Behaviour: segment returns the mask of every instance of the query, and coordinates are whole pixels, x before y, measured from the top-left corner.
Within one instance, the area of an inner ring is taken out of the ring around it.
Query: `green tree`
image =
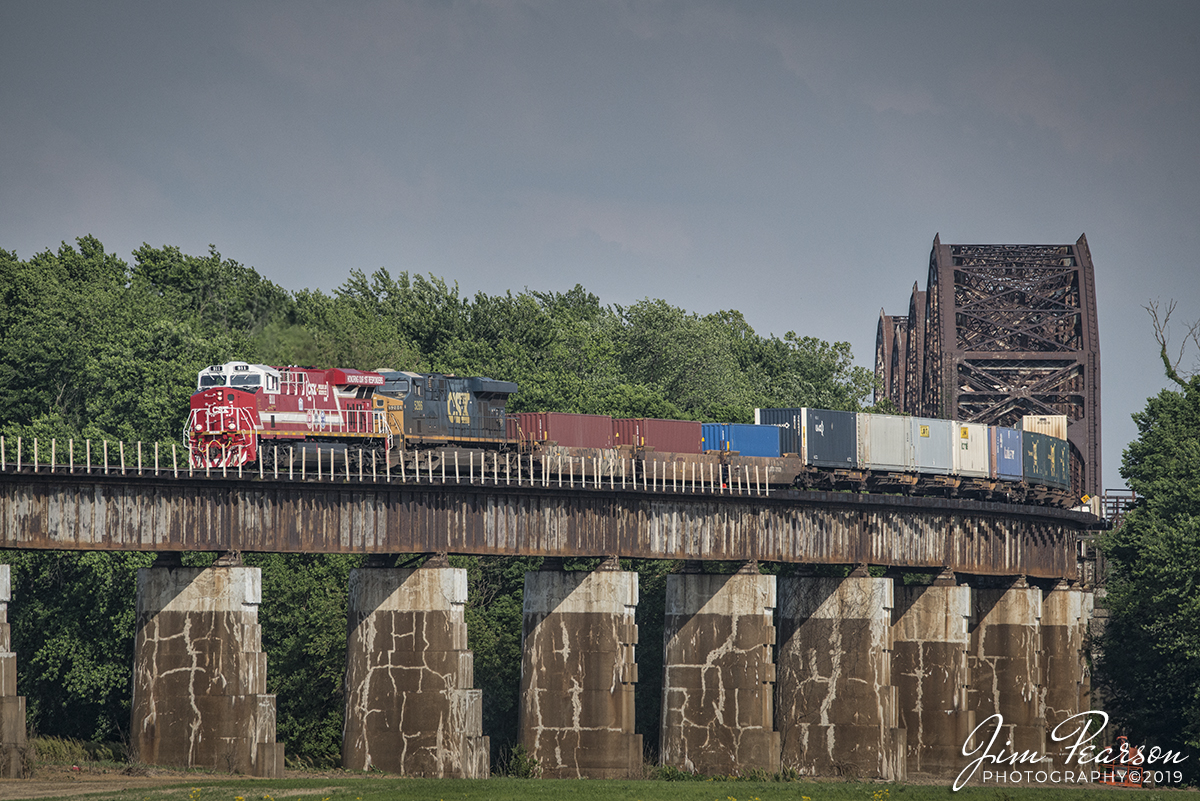
[[[135,619],[136,575],[138,568],[148,566],[154,557],[153,553],[0,551],[0,562],[11,565],[13,601],[11,618],[13,649],[19,654],[18,691],[26,696],[28,723],[33,732],[89,740],[127,740],[129,731]]]
[[[134,254],[135,264],[131,272],[132,281],[145,287],[174,306],[190,311],[202,322],[216,330],[248,334],[260,331],[272,321],[289,311],[292,301],[289,293],[262,277],[254,270],[231,260],[223,259],[215,247],[210,245],[208,256],[203,258],[183,254],[177,247],[167,246],[156,249],[144,244]]]
[[[86,375],[90,350],[111,329],[107,314],[117,307],[127,274],[126,264],[105,251],[99,241],[90,236],[78,239],[79,251],[64,243],[56,254],[47,250],[22,263],[9,253],[0,251],[0,420],[9,423],[29,423],[40,416],[57,415],[76,430],[81,429],[87,418],[86,408],[90,389]]]
[[[1106,601],[1111,615],[1103,636],[1098,681],[1104,691],[1106,706],[1134,743],[1142,741],[1174,749],[1187,748],[1193,755],[1183,766],[1196,776],[1196,749],[1200,749],[1200,375],[1189,375],[1180,370],[1180,360],[1168,357],[1166,327],[1170,312],[1160,321],[1153,304],[1151,308],[1166,373],[1177,387],[1150,398],[1144,411],[1134,414],[1139,436],[1125,451],[1121,472],[1138,498],[1136,506],[1125,518],[1122,526],[1107,537],[1103,544],[1110,563]],[[1200,323],[1191,327],[1189,337],[1199,346]]]
[[[87,436],[140,440],[175,440],[186,414],[197,371],[207,364],[223,360],[243,347],[245,335],[225,327],[225,321],[206,323],[182,292],[152,284],[138,269],[131,273],[124,262],[105,252],[101,243],[91,236],[77,239],[78,250],[64,243],[56,254],[46,250],[24,263],[0,250],[0,426],[10,433],[62,438]],[[222,263],[226,273],[243,269],[235,264]]]
[[[347,596],[350,570],[361,565],[362,556],[338,554],[255,554],[246,557],[246,564],[262,569],[262,603],[258,612],[263,644],[268,660],[268,690],[277,696],[277,739],[284,744],[288,758],[316,768],[333,768],[340,764],[347,637]]]

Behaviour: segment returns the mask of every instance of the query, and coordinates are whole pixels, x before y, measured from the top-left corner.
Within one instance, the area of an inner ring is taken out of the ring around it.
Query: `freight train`
[[[636,470],[695,478],[697,470],[724,483],[940,495],[1059,505],[1070,503],[1069,446],[1066,440],[1033,431],[946,420],[801,408],[756,410],[756,424],[724,424],[553,413],[506,413],[507,399],[518,391],[515,383],[486,378],[406,372],[271,366],[234,361],[200,371],[187,422],[186,439],[192,464],[198,468],[229,468],[263,462],[277,466],[326,454],[339,454],[343,464],[397,465],[425,469],[455,450],[484,454],[504,451],[530,455],[542,471],[578,470],[611,476],[625,460],[637,461]]]

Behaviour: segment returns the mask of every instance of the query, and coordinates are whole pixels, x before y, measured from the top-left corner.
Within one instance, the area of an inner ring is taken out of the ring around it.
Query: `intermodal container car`
[[[702,453],[702,427],[700,422],[690,421],[644,418],[628,418],[613,420],[614,448],[626,445],[639,449],[652,449],[659,452],[697,454]]]
[[[954,422],[950,420],[914,417],[908,419],[913,452],[914,468],[921,473],[948,475],[952,472],[954,465],[954,457],[952,446],[954,431]]]
[[[913,467],[913,460],[908,419],[900,416],[862,413],[857,414],[858,433],[859,465],[866,469],[878,471],[901,472],[910,472]]]
[[[987,478],[990,474],[990,447],[988,426],[984,424],[959,422],[954,422],[953,429],[955,434],[954,453],[954,474],[964,477],[979,478]]]
[[[777,426],[729,423],[707,423],[702,425],[703,447],[705,451],[718,450],[736,452],[744,456],[776,457],[780,456],[780,430]]]
[[[852,469],[857,467],[858,457],[856,413],[852,412],[811,409],[805,408],[803,412],[802,427],[803,437],[801,454],[806,465],[835,468]]]
[[[783,454],[792,453],[799,455],[802,453],[804,409],[799,407],[793,408],[783,408],[755,409],[755,423],[761,425],[772,425],[780,428],[781,444],[781,450]]]
[[[1066,489],[1070,486],[1070,447],[1067,440],[1036,432],[1024,431],[1022,436],[1024,477],[1027,483],[1032,485],[1039,484],[1057,488]]]
[[[553,443],[567,447],[598,448],[613,448],[613,422],[611,417],[601,415],[537,412],[509,414],[507,418],[508,439],[525,443]]]
[[[1023,432],[1019,429],[992,425],[989,429],[989,457],[990,477],[998,480],[1018,482],[1024,478],[1024,467],[1022,443]]]
[[[1021,418],[1020,426],[1023,431],[1039,433],[1066,440],[1068,437],[1068,421],[1066,415],[1026,415]]]

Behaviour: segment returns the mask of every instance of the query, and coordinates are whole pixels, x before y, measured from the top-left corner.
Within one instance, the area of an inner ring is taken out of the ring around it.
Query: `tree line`
[[[198,371],[208,365],[235,359],[256,363],[485,375],[519,384],[510,411],[551,411],[751,423],[754,407],[803,406],[859,410],[875,388],[872,372],[854,365],[849,345],[796,334],[761,336],[735,310],[699,315],[649,297],[628,306],[607,305],[580,285],[566,292],[524,291],[464,296],[455,285],[433,276],[353,271],[334,292],[284,289],[212,248],[205,255],[186,255],[178,247],[142,245],[126,263],[91,235],[23,260],[0,248],[0,435],[179,442]],[[0,555],[13,574],[12,637],[32,732],[88,740],[125,740],[128,735],[137,570],[153,561],[153,553],[7,551]],[[263,601],[259,614],[268,661],[268,690],[277,695],[278,735],[292,760],[323,768],[340,762],[348,573],[362,562],[357,556],[309,554],[247,554],[244,561],[263,570]],[[469,572],[468,633],[484,703],[484,728],[497,752],[515,743],[524,572],[538,568],[541,558],[452,557],[452,564]],[[641,582],[638,728],[652,747],[657,741],[663,599],[666,577],[676,563],[634,560]],[[187,554],[185,564],[207,565],[217,554]],[[568,561],[567,569],[595,567],[589,560]]]

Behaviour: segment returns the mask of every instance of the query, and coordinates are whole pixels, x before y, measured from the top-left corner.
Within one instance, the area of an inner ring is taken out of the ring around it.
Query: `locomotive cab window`
[[[225,386],[225,375],[218,373],[203,373],[199,376],[198,389],[203,389],[216,386]]]

